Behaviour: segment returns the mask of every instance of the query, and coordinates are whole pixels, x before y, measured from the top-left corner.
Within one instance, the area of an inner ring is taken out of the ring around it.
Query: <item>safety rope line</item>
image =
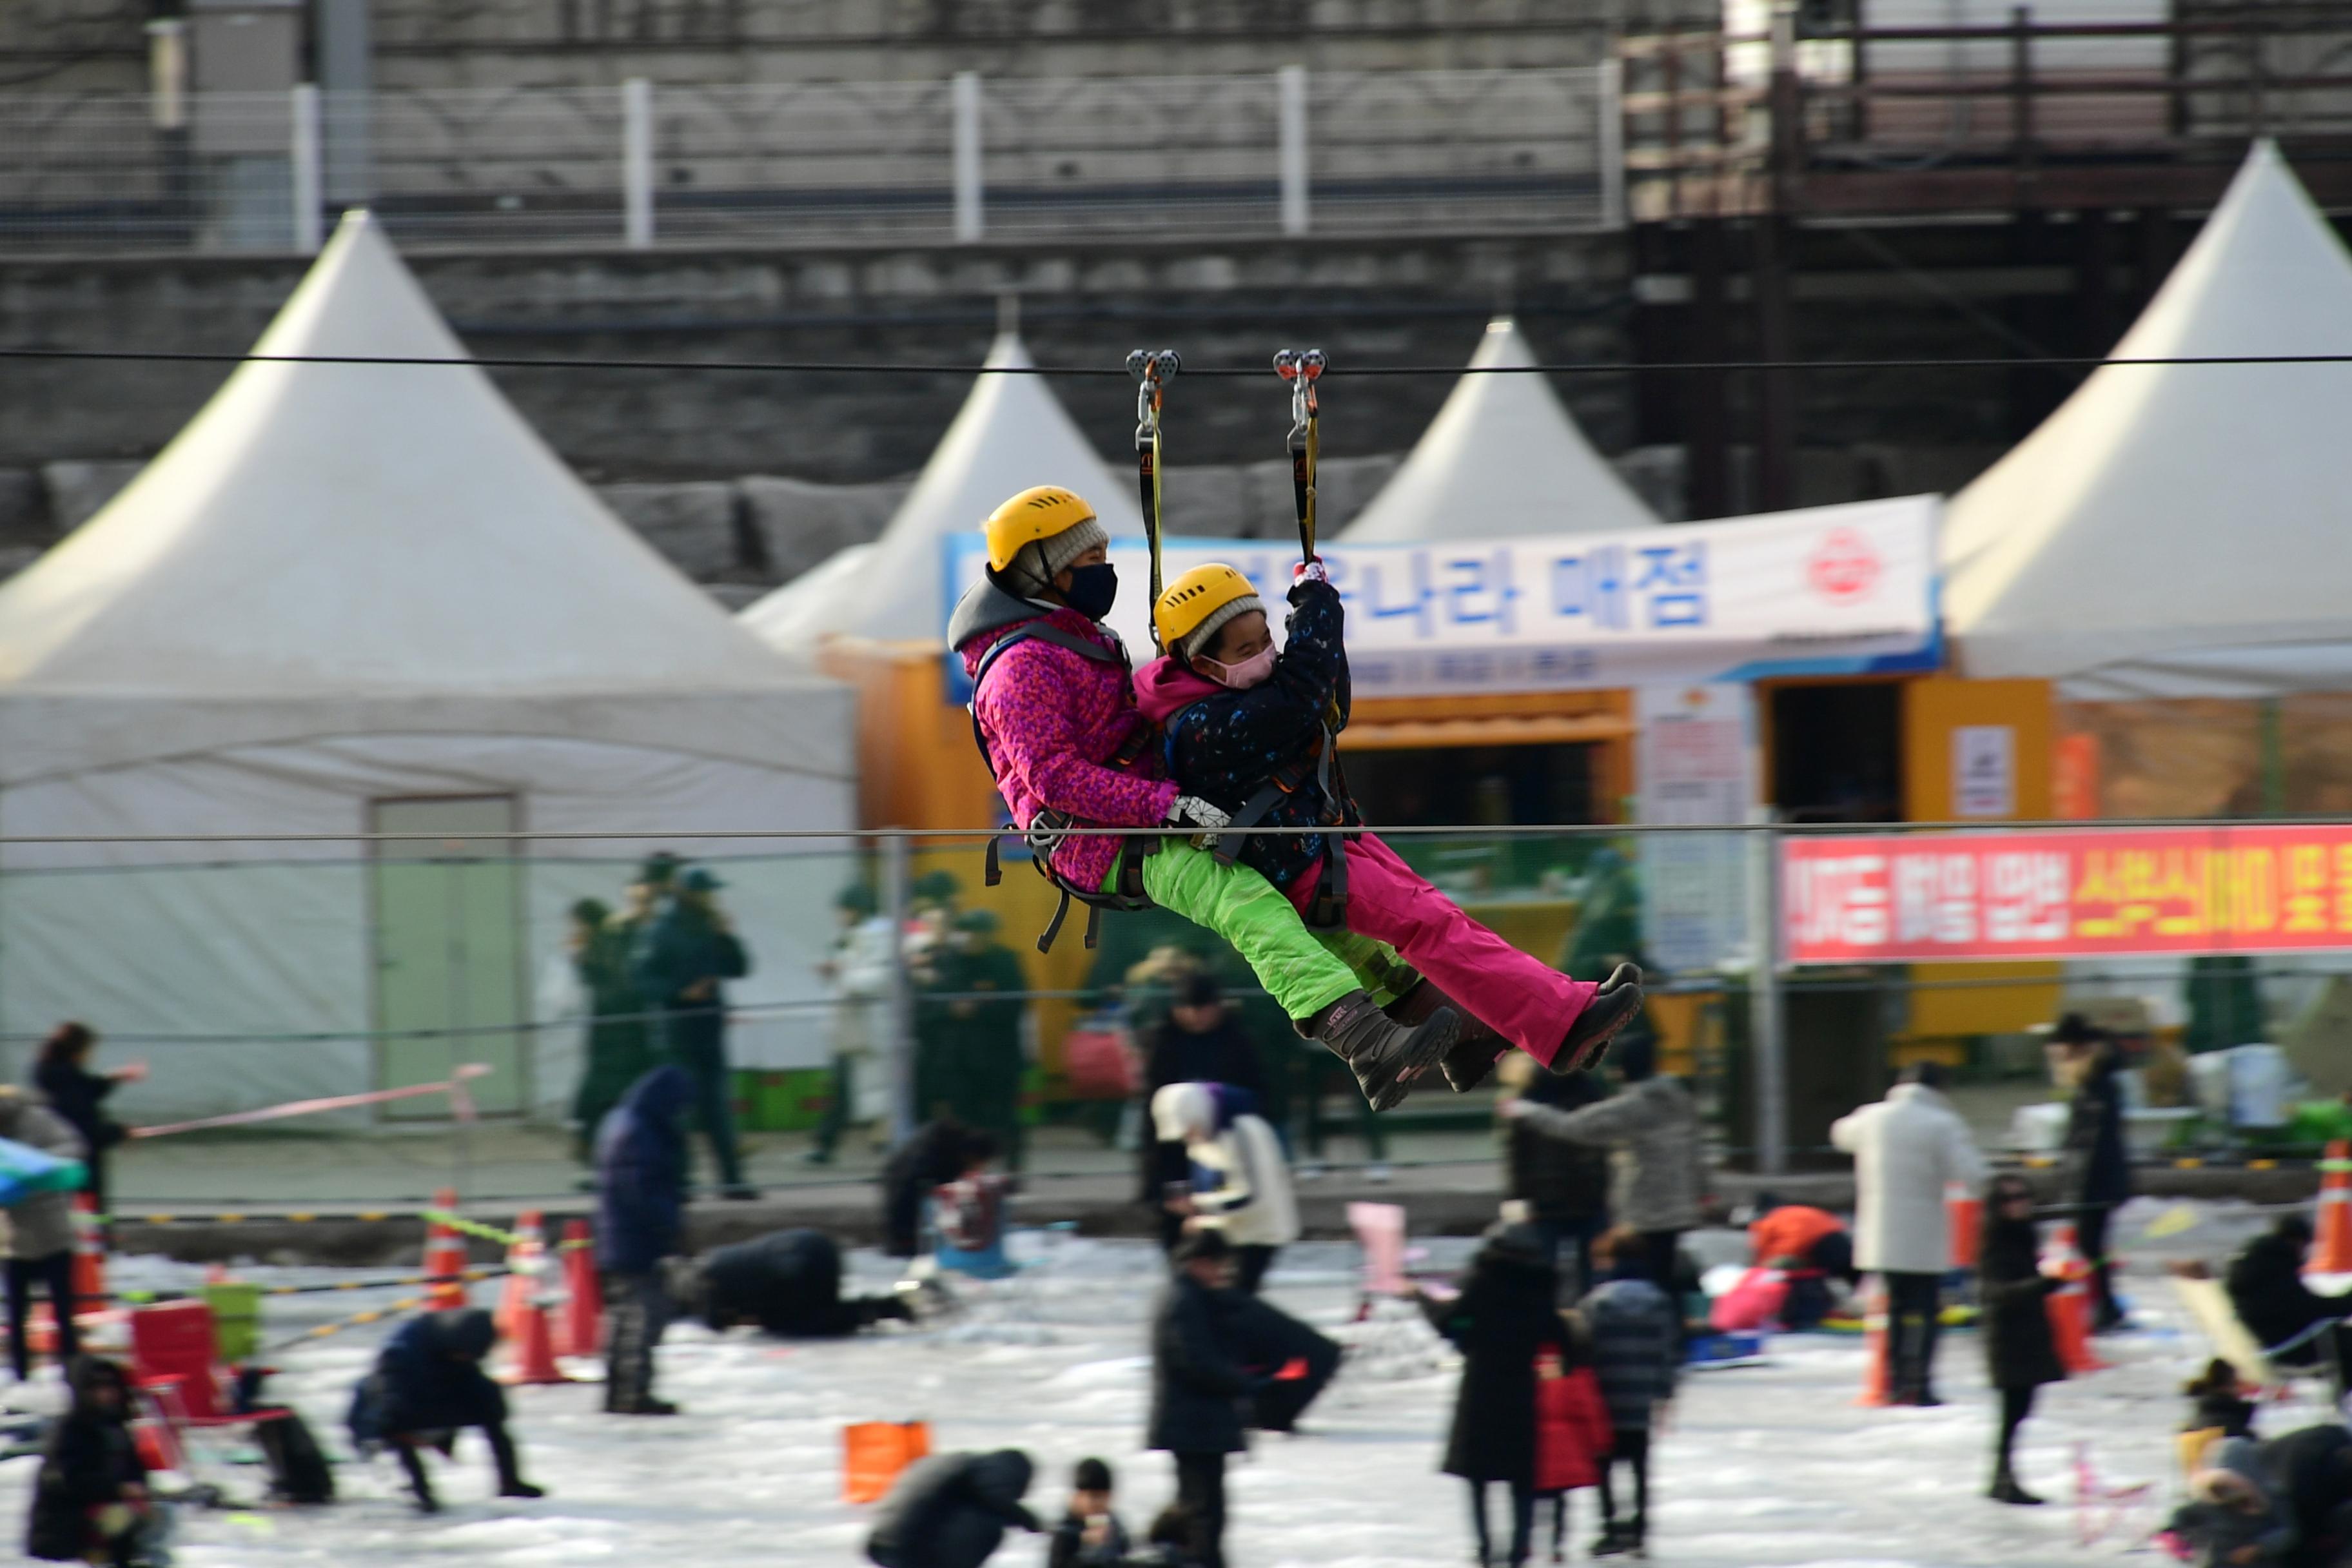
[[[470,1269],[452,1274],[427,1273],[380,1279],[330,1282],[303,1285],[247,1286],[264,1299],[311,1294],[345,1293],[415,1285],[472,1284],[504,1277],[512,1271],[503,1267]],[[113,1292],[114,1300],[139,1305],[194,1299],[199,1291],[143,1289]],[[244,1285],[247,1282],[231,1280],[223,1283]]]
[[[260,1348],[257,1354],[268,1356],[357,1328],[372,1325],[425,1305],[431,1300],[427,1295],[406,1298],[331,1323],[317,1326]]]
[[[1181,369],[1181,356],[1173,350],[1150,351],[1137,349],[1129,354],[1126,366],[1137,384],[1137,423],[1135,432],[1140,503],[1150,557],[1149,605],[1157,605],[1162,586],[1162,531],[1161,415],[1167,384]],[[1151,618],[1155,647],[1159,637],[1156,616]]]
[[[0,347],[0,360],[209,363],[262,363],[751,374],[1108,376],[1123,373],[1098,366],[1048,365],[1010,366],[948,363],[625,359],[505,356],[450,358],[388,355],[262,354],[227,352]],[[2075,369],[2108,366],[2295,365],[2352,363],[2352,353],[2105,357],[2079,355],[1864,359],[1549,363],[1523,365],[1363,365],[1339,373],[1352,378],[1536,374],[1732,374],[1819,371]],[[1263,374],[1255,368],[1205,365],[1191,372],[1196,376],[1244,377]]]

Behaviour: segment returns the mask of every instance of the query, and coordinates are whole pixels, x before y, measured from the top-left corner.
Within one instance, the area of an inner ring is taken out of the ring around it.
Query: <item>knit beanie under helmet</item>
[[[1264,601],[1256,595],[1246,595],[1220,606],[1209,616],[1190,634],[1180,640],[1182,657],[1189,662],[1198,658],[1214,645],[1219,635],[1226,625],[1242,616],[1253,611],[1264,612]]]
[[[1110,538],[1101,521],[1090,518],[1045,539],[1033,541],[1020,549],[1003,574],[1010,586],[1025,596],[1037,597],[1051,588],[1055,576],[1090,549],[1108,546]]]

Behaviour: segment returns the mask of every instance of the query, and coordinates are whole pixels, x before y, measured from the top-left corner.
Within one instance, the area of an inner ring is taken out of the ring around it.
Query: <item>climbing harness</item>
[[[1276,374],[1291,389],[1292,421],[1286,442],[1292,463],[1295,502],[1303,561],[1317,560],[1317,503],[1316,473],[1319,454],[1319,401],[1317,384],[1327,364],[1327,356],[1320,349],[1286,349],[1277,352],[1272,361]]]
[[[1140,835],[1121,839],[1113,890],[1080,888],[1052,869],[1051,856],[1068,839],[1071,827],[1097,826],[1066,813],[1047,808],[1037,811],[1019,836],[1031,853],[1034,866],[1058,890],[1060,902],[1036,945],[1040,953],[1048,952],[1061,932],[1074,900],[1089,908],[1083,942],[1089,951],[1097,947],[1101,910],[1135,911],[1153,907],[1142,885],[1142,859],[1159,848],[1159,837]],[[984,653],[972,675],[971,724],[974,739],[993,780],[998,776],[993,755],[979,721],[977,707],[982,682],[1001,655],[1024,641],[1041,641],[1066,647],[1094,662],[1129,667],[1125,653],[1041,620],[1014,627]],[[1156,728],[1140,722],[1104,764],[1118,771],[1129,766],[1158,739]],[[983,874],[986,887],[1002,884],[1001,836],[992,836],[986,844]]]
[[[1181,370],[1181,356],[1172,349],[1151,351],[1139,349],[1129,353],[1127,368],[1137,383],[1137,422],[1135,435],[1139,486],[1139,498],[1150,556],[1150,603],[1156,605],[1161,591],[1162,570],[1161,500],[1161,412],[1167,384]]]

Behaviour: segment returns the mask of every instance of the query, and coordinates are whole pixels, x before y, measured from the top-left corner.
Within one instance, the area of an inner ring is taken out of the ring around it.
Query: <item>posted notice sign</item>
[[[1321,547],[1331,579],[1345,602],[1353,690],[1358,697],[1546,690],[1751,680],[1766,677],[1934,668],[1940,662],[1936,557],[1938,499],[1917,497],[1842,504],[1739,520],[1628,531],[1414,544]],[[1297,549],[1294,541],[1167,539],[1162,552],[1167,580],[1208,561],[1239,569],[1268,603],[1278,635]],[[1120,538],[1109,547],[1121,589],[1108,621],[1139,659],[1150,657],[1149,556],[1143,540]],[[978,533],[943,539],[944,603],[950,607],[985,568],[985,542]],[[950,700],[965,700],[960,659],[949,657]]]
[[[2042,833],[1963,832],[1798,837],[1782,842],[1783,955],[1795,964],[2352,950],[2352,823],[2316,826],[2251,825],[2214,828],[2088,829]]]

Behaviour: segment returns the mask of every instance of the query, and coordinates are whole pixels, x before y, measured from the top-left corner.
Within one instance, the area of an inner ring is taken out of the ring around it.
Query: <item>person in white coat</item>
[[[1942,1095],[1943,1069],[1927,1061],[1912,1066],[1884,1100],[1861,1107],[1832,1125],[1832,1142],[1854,1157],[1857,1199],[1853,1262],[1857,1269],[1878,1274],[1888,1300],[1892,1402],[1922,1405],[1941,1404],[1933,1392],[1933,1362],[1938,1325],[1941,1279],[1952,1267],[1945,1189],[1956,1182],[1975,1192],[1986,1178],[1986,1166],[1965,1123]]]
[[[1192,1082],[1166,1085],[1153,1095],[1150,1111],[1160,1141],[1184,1143],[1191,1165],[1190,1191],[1165,1198],[1171,1211],[1185,1216],[1186,1230],[1220,1229],[1234,1250],[1239,1290],[1254,1297],[1277,1250],[1298,1237],[1300,1229],[1290,1178],[1278,1139],[1256,1111],[1255,1095],[1229,1085]]]

